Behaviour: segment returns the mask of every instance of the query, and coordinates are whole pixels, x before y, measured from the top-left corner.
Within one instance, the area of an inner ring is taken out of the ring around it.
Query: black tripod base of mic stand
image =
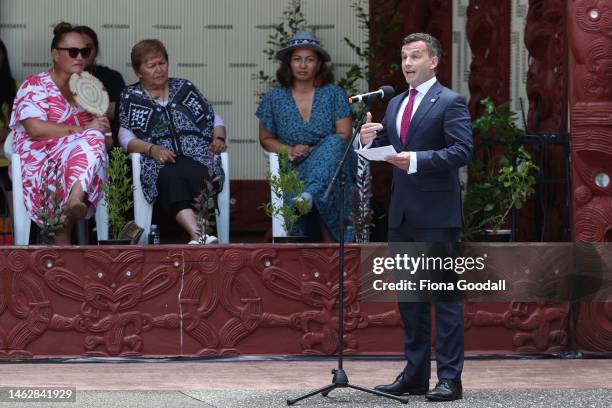
[[[338,196],[339,208],[339,257],[338,280],[339,291],[338,302],[338,364],[337,368],[332,370],[333,378],[331,384],[322,388],[313,391],[294,399],[288,399],[287,404],[292,405],[299,401],[313,396],[320,393],[325,397],[333,390],[337,388],[350,388],[398,401],[405,404],[408,403],[408,398],[394,395],[356,385],[350,384],[347,376],[343,368],[343,349],[344,327],[344,216],[344,176],[342,172],[343,165],[357,135],[364,121],[365,113],[370,110],[368,102],[362,114],[358,125],[354,130],[353,135],[337,165],[335,173],[328,186],[324,196],[327,199],[336,180],[339,180],[339,192]]]
[[[315,395],[320,394],[325,397],[332,391],[337,388],[350,388],[399,401],[405,404],[409,403],[407,397],[402,397],[363,387],[358,385],[350,384],[347,376],[343,369],[333,369],[332,372],[333,375],[332,384],[326,386],[308,393],[297,398],[293,399],[287,399],[287,404],[292,405],[301,400],[306,399]]]

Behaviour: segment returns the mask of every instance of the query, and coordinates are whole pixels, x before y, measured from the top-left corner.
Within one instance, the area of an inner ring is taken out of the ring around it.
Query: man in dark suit
[[[403,73],[409,86],[409,90],[393,98],[389,103],[382,123],[372,123],[370,112],[360,134],[360,142],[367,147],[392,145],[399,154],[384,159],[394,166],[389,214],[389,242],[458,242],[463,223],[461,198],[458,169],[468,163],[473,150],[471,120],[464,97],[438,83],[435,74],[442,52],[439,41],[429,34],[415,33],[404,38],[401,53]],[[378,390],[396,395],[407,394],[425,394],[429,400],[448,401],[462,398],[461,374],[464,360],[463,305],[461,301],[433,301],[436,311],[436,353],[438,384],[429,392],[431,327],[430,302],[398,302],[404,328],[404,344],[407,366],[392,384],[377,386]]]

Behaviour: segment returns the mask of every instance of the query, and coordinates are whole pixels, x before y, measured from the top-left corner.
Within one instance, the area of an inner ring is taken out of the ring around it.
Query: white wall
[[[262,69],[272,74],[276,66],[262,53],[272,29],[271,25],[279,23],[283,11],[287,8],[288,0],[7,0],[0,0],[0,36],[7,46],[14,75],[21,81],[25,76],[47,69],[50,65],[49,49],[52,36],[52,26],[61,21],[89,25],[99,36],[101,52],[97,62],[122,72],[127,84],[137,80],[130,67],[130,50],[135,43],[144,38],[158,38],[165,44],[170,55],[170,75],[191,79],[212,103],[215,109],[226,121],[230,143],[231,179],[263,179],[265,160],[257,140],[256,95],[258,84],[251,76]],[[336,74],[338,78],[344,73],[348,64],[357,62],[356,57],[342,39],[346,36],[358,45],[367,39],[367,32],[358,26],[351,4],[360,1],[366,5],[368,0],[303,0],[303,10],[308,23],[320,26],[316,33],[337,64]]]

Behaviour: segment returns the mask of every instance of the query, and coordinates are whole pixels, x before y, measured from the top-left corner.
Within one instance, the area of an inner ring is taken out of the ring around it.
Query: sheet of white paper
[[[389,145],[377,148],[363,149],[355,150],[355,152],[370,161],[383,161],[385,157],[390,156],[396,156],[397,153],[392,145]]]

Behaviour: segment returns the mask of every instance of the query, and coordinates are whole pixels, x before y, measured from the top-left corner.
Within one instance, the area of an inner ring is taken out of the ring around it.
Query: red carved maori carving
[[[567,132],[568,78],[567,56],[568,50],[566,30],[566,0],[530,0],[524,35],[525,45],[529,53],[526,89],[529,105],[527,117],[527,131],[532,132]],[[561,188],[549,189],[542,186],[542,192],[547,192],[539,198],[548,204],[546,218],[549,222],[546,229],[546,236],[542,239],[554,241],[568,239],[567,232],[570,227],[563,211],[568,205],[568,192]],[[546,177],[562,179],[566,177],[565,161],[566,152],[563,146],[546,146],[545,159],[539,164]],[[527,209],[520,212],[519,236],[530,229],[529,215],[535,213]],[[534,235],[524,235],[530,238]]]
[[[337,327],[338,271],[338,252],[332,249],[325,251],[314,251],[304,250],[300,251],[299,264],[303,265],[301,276],[296,276],[287,266],[274,261],[270,253],[254,254],[256,269],[261,275],[263,283],[268,289],[285,297],[305,303],[310,309],[287,316],[280,316],[276,314],[266,314],[263,325],[271,324],[277,326],[283,322],[302,332],[301,343],[304,354],[333,354],[336,350],[338,338]],[[347,353],[355,352],[357,345],[356,337],[350,332],[358,328],[353,323],[356,310],[352,308],[356,302],[359,288],[359,253],[355,250],[347,250],[345,260],[346,274],[344,290],[347,315],[344,340],[347,346]]]
[[[612,0],[573,0],[567,2],[568,34],[570,51],[569,66],[570,79],[569,100],[572,148],[573,223],[575,240],[588,242],[601,241],[607,242],[612,241],[612,190],[610,183],[612,174]],[[610,303],[574,304],[573,311],[573,341],[578,349],[585,351],[605,352],[612,349],[612,317]]]
[[[573,74],[573,86],[571,90],[571,102],[600,102],[612,100],[612,51],[610,47],[612,36],[610,29],[612,18],[612,7],[609,0],[583,0],[579,1],[573,0],[568,3],[568,14],[575,18],[568,20],[568,32],[571,52],[570,59],[570,68]]]
[[[8,293],[6,283],[8,275],[6,257],[4,252],[0,252],[0,317],[2,317],[7,307]],[[0,358],[6,355],[4,351],[7,347],[6,334],[3,328],[0,324]]]
[[[539,352],[554,353],[564,350],[567,344],[568,333],[567,328],[568,322],[569,304],[563,303],[514,301],[507,304],[466,303],[465,316],[466,338],[474,328],[498,327],[506,329],[510,341],[498,346],[518,352],[541,353]],[[550,280],[544,281],[538,277],[546,276],[549,271],[560,276],[569,276],[571,265],[561,262],[567,252],[569,244],[543,246],[537,245],[525,249],[523,256],[519,259],[514,258],[513,254],[502,249],[488,248],[488,254],[498,251],[488,264],[488,269],[508,282],[520,293],[531,293],[544,289],[551,294],[557,294],[566,299],[572,289],[569,285]],[[532,271],[529,275],[516,275],[517,271]],[[475,256],[480,249],[477,245]],[[527,279],[532,275],[534,279]]]
[[[569,63],[572,85],[570,89],[570,102],[573,170],[572,177],[574,192],[574,235],[578,241],[607,241],[612,239],[612,221],[608,215],[612,196],[612,187],[609,180],[612,175],[612,35],[609,30],[612,19],[612,0],[583,0],[568,2],[568,16],[573,16],[568,21],[569,46],[571,50]]]
[[[499,104],[508,100],[510,93],[510,33],[511,5],[509,0],[470,0],[467,12],[466,34],[472,53],[472,60],[470,68],[470,75],[468,83],[470,91],[469,109],[473,117],[479,117],[481,108],[480,100],[488,96]]]
[[[397,7],[404,17],[403,24],[406,31],[404,35],[414,32],[425,32],[430,34],[437,38],[441,43],[443,51],[443,55],[438,68],[437,77],[440,82],[447,86],[451,85],[452,43],[452,2],[449,0],[420,0],[416,1],[403,2]]]
[[[609,353],[612,347],[612,302],[594,302],[592,303],[581,303],[576,310],[574,326],[575,340],[578,349],[584,351],[591,351]]]
[[[184,319],[183,330],[197,341],[202,348],[197,351],[197,355],[204,356],[214,356],[219,355],[216,349],[219,343],[219,336],[216,329],[209,323],[207,318],[214,312],[219,303],[220,293],[218,279],[220,264],[217,253],[208,251],[197,254],[189,252],[184,253],[184,261],[185,268],[183,272],[184,284],[181,289],[180,295],[181,315]]]
[[[13,251],[3,257],[2,277],[0,291],[0,316],[3,310],[8,310],[12,316],[18,319],[16,324],[5,329],[0,329],[0,357],[17,358],[30,358],[33,354],[26,349],[29,344],[41,336],[48,327],[52,313],[51,306],[42,288],[41,284],[31,277],[25,274],[28,264],[28,253],[24,251]]]
[[[564,350],[567,343],[567,321],[569,309],[569,304],[548,304],[517,302],[513,302],[507,305],[507,309],[501,312],[494,312],[486,310],[486,305],[471,303],[466,303],[465,312],[465,327],[468,332],[479,327],[503,327],[511,331],[512,350],[518,352],[537,353],[541,352],[556,353]]]
[[[0,359],[89,356],[216,356],[250,354],[285,354],[330,355],[337,352],[338,330],[338,247],[328,245],[286,246],[282,245],[233,245],[201,248],[166,247],[96,248],[91,247],[0,249]],[[488,304],[474,303],[466,305],[466,349],[514,352],[557,352],[565,347],[567,304]],[[395,303],[371,302],[366,291],[368,278],[360,276],[361,246],[349,245],[346,255],[344,344],[349,354],[401,354],[401,324]],[[609,310],[601,308],[587,311],[597,330],[585,328],[586,321],[580,321],[580,346],[589,349],[606,347],[609,323],[599,315],[609,316]],[[527,262],[528,267],[536,267],[539,252],[534,250],[533,259]],[[528,287],[534,283],[522,282]]]
[[[530,0],[525,31],[525,45],[529,52],[529,67],[527,77],[527,94],[529,99],[528,128],[531,131],[546,132],[544,131],[556,132],[561,131],[564,124],[562,119],[567,109],[567,43],[565,15],[566,9],[566,0]]]
[[[402,40],[406,35],[416,32],[426,32],[436,37],[441,43],[444,52],[438,68],[437,79],[447,86],[451,85],[452,49],[452,0],[413,0],[409,1],[387,0],[370,0],[370,17],[378,19],[389,19],[390,14],[401,14],[401,31],[396,34],[396,38],[387,38],[390,34],[373,31],[369,33],[372,43],[376,43],[376,39],[384,35],[387,40],[387,46],[398,50],[395,59],[387,61],[380,65],[380,72],[374,72],[374,82],[371,87],[387,84],[391,81],[391,85],[397,86],[398,92],[407,88],[405,80],[400,70],[396,72],[395,78],[389,78],[388,65],[393,64],[400,64],[399,52]],[[377,54],[373,58],[381,58]]]

